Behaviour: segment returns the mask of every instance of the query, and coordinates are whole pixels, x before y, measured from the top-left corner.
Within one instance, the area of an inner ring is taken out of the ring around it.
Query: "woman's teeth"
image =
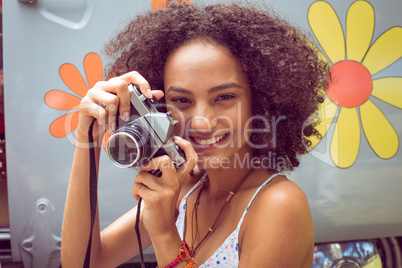
[[[195,142],[199,143],[197,144],[206,145],[210,145],[218,142],[224,138],[226,134],[222,134],[222,135],[217,136],[210,139],[203,139],[193,138]]]

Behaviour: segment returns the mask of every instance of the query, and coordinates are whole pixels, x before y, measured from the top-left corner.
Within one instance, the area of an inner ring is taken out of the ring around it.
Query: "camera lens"
[[[112,135],[108,142],[108,152],[109,156],[114,162],[120,166],[125,167],[130,167],[133,163],[137,162],[141,154],[140,150],[138,146],[137,142],[133,136],[128,133],[123,132]]]
[[[148,159],[150,151],[150,146],[147,142],[147,131],[135,125],[134,126],[130,125],[122,128],[118,130],[108,139],[107,146],[107,151],[110,158],[117,166],[122,167],[131,167],[138,163]]]

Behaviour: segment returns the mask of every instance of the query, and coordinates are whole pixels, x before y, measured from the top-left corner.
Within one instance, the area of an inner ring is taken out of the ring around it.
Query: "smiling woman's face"
[[[168,108],[179,122],[176,128],[176,134],[189,140],[192,144],[206,168],[213,167],[213,163],[222,163],[222,161],[234,161],[237,153],[239,158],[253,151],[247,143],[251,134],[250,130],[252,126],[251,119],[251,93],[248,80],[238,60],[230,52],[227,48],[214,43],[194,41],[181,47],[169,56],[165,66],[164,81],[166,103]]]

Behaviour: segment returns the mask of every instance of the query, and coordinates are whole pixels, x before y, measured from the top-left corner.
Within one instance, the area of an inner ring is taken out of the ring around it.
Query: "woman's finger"
[[[93,128],[92,136],[94,141],[95,146],[97,146],[101,143],[101,139],[106,131],[106,114],[107,114],[106,110],[102,107],[93,102],[86,101],[83,99],[80,104],[79,124],[75,133],[75,146],[83,148],[88,148],[88,130],[90,125],[95,117],[96,123]]]
[[[106,124],[107,115],[108,113],[105,107],[105,106],[98,104],[86,97],[85,97],[81,100],[80,107],[80,113],[83,117],[87,117],[91,119],[87,122],[91,122],[93,117],[94,118],[95,118],[100,126],[104,127]],[[79,121],[82,122],[82,120]]]
[[[192,171],[198,161],[198,157],[195,151],[190,142],[180,137],[176,136],[175,135],[174,139],[177,145],[185,152],[186,162],[181,165],[177,170],[180,175],[180,180],[186,179],[188,174]],[[173,162],[168,155],[164,155],[156,158],[154,158],[140,166],[136,169],[140,172],[143,171],[149,172],[153,170],[159,169],[163,174],[165,173],[173,175],[173,172],[176,173],[176,168]]]
[[[145,193],[144,190],[147,191],[147,190],[150,191],[150,189],[145,185],[141,183],[134,183],[134,187],[132,189],[132,194],[136,201],[143,197],[144,193]],[[141,189],[142,187],[142,191],[140,194]]]
[[[186,159],[186,163],[182,164],[178,170],[178,172],[186,175],[187,178],[187,176],[193,169],[197,163],[198,161],[198,156],[190,142],[178,136],[175,136],[174,139],[175,143],[184,151]]]
[[[156,98],[158,100],[159,100],[164,96],[164,92],[161,90],[152,90],[151,93],[152,91],[152,96]]]
[[[169,161],[167,159],[163,159],[163,156],[161,161],[156,158],[147,165],[143,166],[144,170],[140,170],[134,180],[134,186],[132,189],[132,194],[135,198],[138,197],[143,197],[146,195],[159,190],[162,188],[166,188],[166,185],[164,185],[164,181],[149,172],[154,169],[158,166],[163,166],[159,162]]]
[[[152,95],[150,86],[147,80],[140,74],[136,71],[132,71],[132,72],[127,73],[115,78],[117,78],[123,80],[128,84],[126,85],[133,84],[134,84],[138,86],[145,97],[150,98],[152,98]]]
[[[108,81],[98,82],[95,86],[91,91],[96,92],[97,95],[96,98],[100,104],[104,105],[108,113],[109,118],[108,119],[109,127],[113,130],[115,130],[117,113],[119,110],[119,115],[123,120],[128,121],[130,112],[130,93],[128,88],[128,84],[123,80],[115,78],[113,78]]]
[[[165,171],[171,170],[175,170],[175,167],[172,161],[168,155],[164,155],[159,157],[154,158],[138,167],[137,169],[139,172],[144,171],[149,172],[155,170],[159,170],[163,173]]]
[[[127,122],[129,120],[130,110],[130,92],[128,86],[128,84],[123,80],[116,79],[111,81],[113,87],[115,91],[113,93],[117,95],[119,101],[118,106],[119,115],[123,120]],[[112,114],[115,118],[117,115],[117,108],[116,111]]]
[[[162,90],[151,90],[151,88],[147,80],[140,74],[136,71],[132,71],[132,72],[127,73],[115,78],[124,80],[127,84],[132,84],[136,85],[140,88],[141,92],[146,98],[150,98],[154,97],[158,100],[162,98],[164,94]]]

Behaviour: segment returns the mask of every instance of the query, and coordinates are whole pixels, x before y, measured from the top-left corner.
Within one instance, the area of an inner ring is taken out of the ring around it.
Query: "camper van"
[[[301,158],[301,165],[287,176],[301,187],[307,196],[313,217],[316,247],[313,267],[402,267],[402,154],[401,150],[402,126],[402,0],[255,0],[273,9],[278,14],[307,32],[313,46],[318,46],[336,78],[345,82],[336,85],[337,97],[328,93],[318,113],[321,120],[320,127],[323,137],[308,154]],[[1,43],[0,140],[0,267],[60,267],[61,230],[64,207],[74,149],[74,132],[77,125],[77,106],[87,90],[100,80],[105,79],[103,71],[108,63],[102,53],[103,45],[137,13],[158,8],[167,0],[4,0],[1,7],[2,23]],[[107,226],[136,204],[131,194],[132,180],[137,171],[115,167],[103,151],[98,191],[101,229]],[[145,250],[145,262],[156,263],[152,247]],[[194,2],[222,3],[226,0],[190,0]],[[140,260],[136,256],[126,264],[134,266]]]

